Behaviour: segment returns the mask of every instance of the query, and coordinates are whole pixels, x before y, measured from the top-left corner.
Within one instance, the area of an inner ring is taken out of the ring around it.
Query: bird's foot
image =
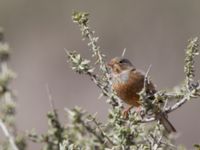
[[[141,110],[142,112],[142,107],[138,106],[140,107],[136,107],[135,112],[139,114],[140,114]]]
[[[129,115],[129,110],[126,109],[122,111],[122,115],[124,119],[128,119]]]
[[[122,111],[122,115],[124,119],[128,119],[130,110],[134,107],[132,106],[131,106],[127,108]]]
[[[138,106],[140,107],[136,107],[135,112],[140,116],[143,118],[145,115],[145,114],[144,110],[142,106]]]

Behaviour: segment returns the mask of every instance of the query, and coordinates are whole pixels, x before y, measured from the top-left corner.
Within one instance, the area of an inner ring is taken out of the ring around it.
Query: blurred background
[[[98,88],[92,83],[88,77],[75,74],[68,65],[64,49],[73,50],[77,50],[85,57],[90,58],[90,53],[88,49],[86,41],[82,41],[81,35],[78,26],[72,23],[71,16],[73,10],[78,10],[90,12],[90,25],[100,38],[99,43],[108,60],[113,57],[121,55],[125,47],[127,50],[125,55],[140,69],[147,70],[148,66],[152,64],[150,75],[152,79],[156,84],[159,89],[170,89],[183,81],[184,77],[183,69],[184,57],[184,50],[187,44],[187,40],[192,37],[200,36],[200,0],[192,0],[188,1],[184,0],[168,1],[153,0],[147,3],[147,1],[135,0],[118,1],[114,0],[103,0],[99,1],[87,0],[19,0],[15,1],[11,0],[0,0],[0,24],[5,30],[6,38],[10,45],[12,52],[10,66],[18,75],[17,79],[12,83],[12,87],[17,91],[18,102],[17,111],[17,126],[20,131],[31,130],[33,127],[39,133],[45,132],[47,128],[47,121],[46,114],[50,109],[48,98],[45,86],[48,84],[56,106],[59,112],[62,121],[66,123],[65,107],[72,108],[75,106],[79,106],[87,110],[91,113],[98,113],[97,117],[101,120],[105,122],[108,112],[109,105],[105,103],[105,99],[98,100],[99,92]],[[178,144],[186,145],[188,149],[192,148],[193,144],[200,142],[200,100],[195,100],[189,102],[176,111],[170,114],[169,118],[180,134],[176,142]],[[197,67],[197,79],[200,79],[200,58],[197,58],[196,69]],[[29,143],[29,150],[39,149],[40,145]]]

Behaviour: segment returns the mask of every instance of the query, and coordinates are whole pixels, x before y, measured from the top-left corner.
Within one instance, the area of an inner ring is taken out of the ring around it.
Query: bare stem
[[[113,142],[106,134],[99,125],[95,118],[92,119],[92,120],[99,130],[104,137],[108,140],[110,144],[115,145]]]
[[[8,140],[13,150],[19,150],[15,143],[14,138],[9,132],[6,126],[0,118],[0,127],[1,127],[3,132]]]
[[[177,109],[187,102],[189,99],[186,97],[184,97],[184,98],[176,103],[172,106],[166,109],[165,112],[168,113],[169,113]]]

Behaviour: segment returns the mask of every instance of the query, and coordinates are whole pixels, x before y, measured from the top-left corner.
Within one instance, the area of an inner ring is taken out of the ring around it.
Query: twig
[[[113,107],[121,105],[118,103],[120,103],[120,99],[114,94],[111,94],[107,88],[107,87],[101,84],[101,82],[99,82],[97,75],[94,74],[90,72],[87,72],[87,75],[89,75],[92,81],[102,90],[103,94],[112,100],[112,105]]]
[[[151,117],[149,118],[144,118],[141,120],[137,122],[141,123],[146,123],[155,121],[157,119],[155,117]]]
[[[112,140],[108,137],[99,125],[95,118],[92,118],[92,120],[99,130],[104,137],[108,140],[110,144],[115,145]]]
[[[100,143],[104,144],[104,142],[102,138],[100,137],[102,136],[100,136],[96,133],[94,129],[93,129],[89,126],[82,120],[80,120],[80,122],[85,129],[90,133],[93,135],[95,136],[93,137],[96,137],[98,139]]]
[[[147,71],[145,75],[144,82],[144,87],[146,92],[146,87],[147,85],[145,84],[149,84],[149,80],[148,75],[152,66],[151,64],[150,64]]]
[[[124,48],[122,55],[122,57],[124,57],[126,52],[126,48]]]
[[[81,70],[80,74],[81,73],[89,76],[92,81],[101,89],[104,96],[106,96],[111,100],[110,103],[113,107],[120,106],[122,106],[120,102],[120,99],[114,94],[112,93],[114,92],[110,92],[110,86],[111,84],[110,77],[107,77],[106,80],[93,73],[93,70],[92,72],[89,66],[86,66],[89,68]],[[71,52],[71,53],[66,49],[64,49],[66,53],[69,58],[70,62],[78,68],[78,67],[80,64],[81,63],[79,62],[85,60],[81,58],[78,58],[80,61],[77,61],[76,58],[78,55],[78,54]]]
[[[93,53],[94,54],[92,55],[97,57],[97,63],[101,64],[100,65],[100,69],[107,78],[109,77],[108,70],[107,66],[105,64],[104,57],[105,57],[100,50],[100,46],[97,45],[98,37],[93,36],[94,32],[90,30],[89,26],[88,25],[88,20],[85,20],[85,22],[79,22],[75,21],[75,23],[78,23],[80,27],[80,29],[82,32],[84,37],[87,38],[88,38],[89,41],[88,46],[91,47]]]
[[[15,143],[14,138],[9,132],[6,126],[0,118],[0,126],[2,129],[2,130],[7,138],[8,138],[10,144],[13,150],[19,150]]]
[[[175,110],[182,106],[184,104],[189,100],[188,96],[186,96],[179,101],[173,105],[169,107],[165,107],[165,108],[164,112],[168,114],[169,113],[170,113]],[[154,121],[157,119],[154,117],[150,117],[152,118],[146,118],[142,119],[141,123],[145,123]]]
[[[49,86],[50,85],[46,84],[46,90],[49,102],[50,106],[53,112],[55,109],[54,103],[51,92],[50,91]]]
[[[183,99],[176,103],[172,106],[166,109],[165,112],[168,113],[169,113],[173,111],[180,107],[184,104],[189,100],[188,97],[184,97]]]
[[[174,145],[173,144],[167,143],[163,141],[160,142],[160,143],[169,147],[169,146],[173,148],[173,149],[177,149],[178,148]]]
[[[161,141],[163,137],[164,136],[160,136],[160,137],[153,147],[152,150],[157,150],[159,147],[162,141]],[[155,139],[154,141],[156,141]]]

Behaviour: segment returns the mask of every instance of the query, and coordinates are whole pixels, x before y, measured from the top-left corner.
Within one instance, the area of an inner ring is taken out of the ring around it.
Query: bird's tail
[[[174,127],[168,119],[166,114],[164,113],[159,113],[157,116],[160,122],[164,127],[168,133],[175,133],[176,131],[175,127]]]

